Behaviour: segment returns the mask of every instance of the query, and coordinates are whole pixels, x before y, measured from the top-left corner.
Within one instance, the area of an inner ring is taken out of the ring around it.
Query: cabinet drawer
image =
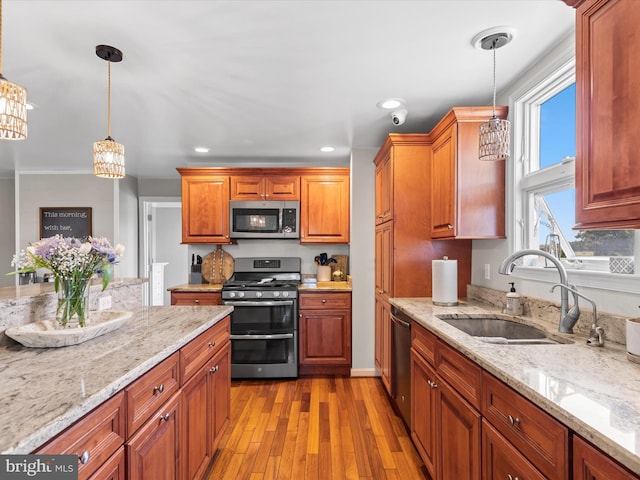
[[[230,317],[227,316],[204,332],[186,345],[180,351],[180,384],[183,385],[197,371],[215,354],[220,350],[229,339],[230,335]]]
[[[125,388],[127,407],[127,437],[131,436],[149,417],[155,411],[179,389],[179,353],[177,352],[156,366]]]
[[[568,429],[515,391],[499,380],[485,372],[483,378],[482,414],[496,429],[548,478],[553,479],[563,479],[568,477]]]
[[[125,451],[124,446],[121,446],[114,455],[112,455],[88,480],[125,480]]]
[[[482,371],[480,367],[457,351],[438,340],[436,350],[436,369],[438,374],[452,386],[468,401],[477,409],[480,410],[481,396],[481,387]]]
[[[418,352],[433,366],[435,366],[435,355],[437,339],[436,336],[417,324],[416,322],[412,322],[411,335],[412,339],[411,346]]]
[[[351,308],[351,293],[340,293],[328,292],[326,293],[305,293],[300,295],[299,304],[299,309],[323,309],[327,308],[338,309],[347,309]]]
[[[485,420],[482,420],[482,427],[483,479],[488,480],[518,479],[537,480],[546,480],[546,477],[543,475]]]
[[[123,445],[125,438],[125,410],[124,393],[121,391],[88,414],[65,431],[33,453],[40,454],[48,453],[55,454],[71,454],[79,456],[78,478],[82,480],[87,479]]]
[[[171,305],[180,306],[205,305],[221,305],[221,292],[171,292]]]

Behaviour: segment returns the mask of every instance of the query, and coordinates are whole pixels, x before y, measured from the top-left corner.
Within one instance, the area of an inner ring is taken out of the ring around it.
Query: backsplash
[[[17,287],[0,287],[0,310],[2,314],[0,318],[0,346],[15,344],[15,342],[5,335],[4,331],[8,328],[52,318],[55,316],[57,305],[57,295],[54,290],[53,283],[39,283]],[[97,280],[92,284],[89,296],[90,310],[97,310],[100,297],[111,296],[111,310],[132,310],[141,307],[143,303],[144,279],[113,279],[105,291],[101,292],[101,281]]]
[[[550,329],[557,329],[560,315],[560,304],[537,298],[524,295],[520,291],[523,316],[534,318],[549,325]],[[604,328],[605,334],[605,341],[626,345],[626,317],[620,316],[598,311],[598,325]],[[505,307],[505,292],[475,285],[467,285],[467,298],[477,300],[498,307]],[[593,317],[591,306],[587,307],[581,307],[581,315],[573,330],[577,333],[587,336],[591,328]]]

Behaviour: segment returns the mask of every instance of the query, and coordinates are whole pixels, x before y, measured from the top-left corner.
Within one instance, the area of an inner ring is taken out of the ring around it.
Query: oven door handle
[[[279,301],[232,301],[224,300],[223,303],[225,305],[229,305],[238,307],[247,306],[255,307],[256,306],[262,307],[281,306],[288,306],[293,305],[293,300]]]
[[[261,334],[255,335],[230,335],[230,340],[270,340],[289,339],[294,337],[294,333],[286,333],[284,334],[271,334],[259,335]]]

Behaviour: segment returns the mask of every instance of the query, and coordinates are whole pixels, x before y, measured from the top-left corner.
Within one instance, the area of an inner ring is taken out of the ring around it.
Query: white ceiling
[[[224,1],[160,0],[3,0],[3,76],[28,89],[28,100],[38,106],[28,116],[28,139],[19,142],[0,142],[0,176],[12,176],[14,170],[91,170],[93,142],[107,137],[107,63],[95,55],[95,45],[108,44],[123,50],[124,61],[112,64],[112,107],[111,136],[125,146],[127,174],[140,177],[177,178],[176,167],[219,165],[347,165],[352,148],[378,148],[389,132],[428,132],[451,106],[491,104],[492,89],[492,53],[472,47],[471,40],[479,32],[502,24],[516,29],[515,40],[497,52],[498,91],[519,78],[548,49],[574,29],[574,10],[559,0],[415,0],[261,0]],[[409,114],[405,125],[393,126],[389,113],[376,107],[377,102],[388,97],[404,97]],[[335,145],[336,151],[326,155],[318,150],[323,145]],[[209,154],[195,154],[194,146],[209,146]]]

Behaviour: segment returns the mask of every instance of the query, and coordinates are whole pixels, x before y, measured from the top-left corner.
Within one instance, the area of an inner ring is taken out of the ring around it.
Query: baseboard
[[[351,372],[351,377],[375,377],[380,376],[376,369],[375,368],[371,368],[353,369],[352,367]]]

